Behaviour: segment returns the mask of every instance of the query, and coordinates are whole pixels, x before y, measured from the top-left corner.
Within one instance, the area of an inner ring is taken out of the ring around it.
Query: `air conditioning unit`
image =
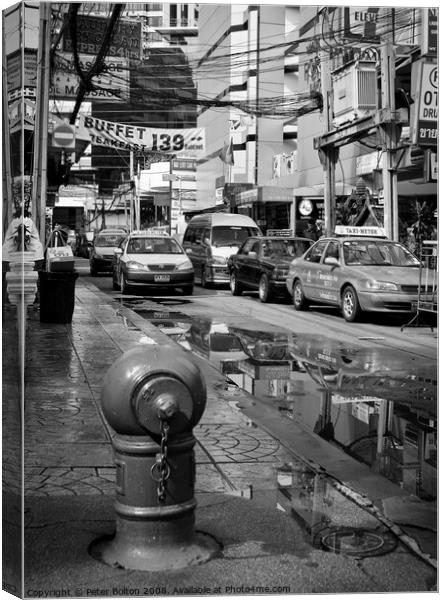
[[[356,61],[356,62],[336,71],[332,75],[333,97],[333,124],[337,126],[363,117],[377,110],[377,78],[376,63],[373,61]]]

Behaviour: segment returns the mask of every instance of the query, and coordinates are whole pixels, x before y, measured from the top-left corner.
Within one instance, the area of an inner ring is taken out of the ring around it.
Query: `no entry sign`
[[[53,146],[62,148],[75,149],[75,127],[68,124],[60,124],[55,127],[53,131]]]

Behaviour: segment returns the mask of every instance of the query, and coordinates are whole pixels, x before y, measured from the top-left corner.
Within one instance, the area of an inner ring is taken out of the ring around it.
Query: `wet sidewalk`
[[[358,489],[357,470],[365,469],[321,439],[292,422],[292,432],[285,428],[280,442],[254,422],[254,406],[249,395],[228,385],[224,377],[203,359],[195,358],[206,380],[208,392],[207,407],[194,432],[196,439],[196,528],[210,535],[220,543],[220,554],[208,563],[166,573],[137,572],[114,569],[97,561],[88,554],[89,544],[102,535],[113,533],[115,474],[110,430],[101,413],[100,396],[103,377],[114,361],[126,350],[138,344],[171,346],[177,352],[186,352],[153,325],[78,278],[76,286],[76,301],[72,325],[40,324],[38,310],[30,306],[26,333],[24,438],[25,516],[25,596],[112,596],[198,594],[398,592],[436,590],[436,574],[426,543],[414,548],[415,538],[405,534],[382,510],[388,499],[398,507],[404,502],[412,512],[410,497],[399,488],[372,472],[359,477],[363,489]],[[15,440],[21,428],[13,368],[3,382],[4,424],[4,495],[12,506],[18,492],[16,473],[20,461]],[[3,365],[15,365],[16,334],[14,309],[8,308],[3,315]],[[413,520],[421,519],[421,527],[433,532],[435,514],[419,502]],[[8,520],[4,536],[14,530],[14,517],[7,508]],[[346,539],[360,540],[360,548],[351,548]],[[350,474],[346,486],[337,474]],[[251,408],[240,412],[239,403]]]

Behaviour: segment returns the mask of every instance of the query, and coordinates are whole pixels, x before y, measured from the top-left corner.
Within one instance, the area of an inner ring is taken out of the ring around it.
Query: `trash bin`
[[[39,272],[40,315],[40,321],[47,323],[71,323],[74,308],[75,298],[75,282],[78,277],[77,271],[55,272],[39,271]]]

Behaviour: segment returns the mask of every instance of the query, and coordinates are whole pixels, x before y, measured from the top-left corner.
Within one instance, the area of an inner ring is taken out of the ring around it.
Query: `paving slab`
[[[94,286],[79,279],[76,285],[76,302],[72,325],[41,324],[36,308],[30,309],[27,328],[24,471],[25,475],[25,595],[34,596],[36,591],[67,591],[71,597],[190,594],[208,590],[213,594],[249,594],[406,592],[436,590],[436,569],[396,539],[388,554],[359,559],[326,550],[314,543],[312,522],[319,512],[332,525],[372,529],[378,536],[387,532],[375,516],[348,499],[337,488],[327,485],[316,462],[321,456],[328,466],[348,475],[353,486],[361,481],[354,462],[343,458],[325,441],[281,416],[282,437],[256,425],[255,410],[249,395],[228,385],[226,379],[204,359],[195,358],[209,387],[207,406],[200,423],[194,428],[196,464],[196,528],[216,538],[221,548],[219,555],[207,563],[164,573],[137,572],[111,568],[92,558],[88,551],[91,542],[114,531],[115,468],[111,443],[112,433],[100,410],[100,395],[104,374],[121,353],[137,344],[172,346],[175,352],[185,352],[156,327],[126,307],[118,307]],[[17,505],[21,465],[19,392],[17,384],[17,334],[13,322],[13,311],[9,310],[3,337],[4,359],[15,367],[3,380],[3,415],[7,420],[4,448],[4,495],[7,505],[5,525],[7,556],[17,557],[16,533],[19,527]],[[379,500],[396,498],[390,483],[381,494],[381,478],[370,472],[364,482],[365,492]],[[299,483],[286,481],[287,466],[300,474]],[[7,560],[5,572],[12,586],[17,582]],[[312,456],[309,468],[298,463],[300,457]],[[313,482],[324,491],[317,497],[312,490]],[[396,504],[387,503],[387,512],[396,512]],[[422,514],[423,525],[431,516]]]

